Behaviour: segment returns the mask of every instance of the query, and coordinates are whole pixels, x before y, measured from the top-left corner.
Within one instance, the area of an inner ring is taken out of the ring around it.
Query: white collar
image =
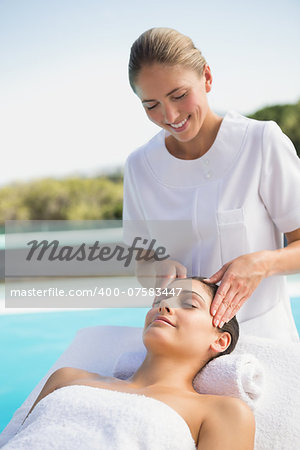
[[[165,139],[170,133],[163,129],[156,135],[151,140],[152,145],[146,145],[144,148],[144,154],[146,161],[156,178],[165,185],[176,187],[193,187],[205,183],[215,181],[223,177],[224,175],[232,166],[242,148],[249,122],[247,118],[233,111],[228,111],[224,117],[215,140],[209,150],[202,157],[192,160],[185,160],[177,158],[170,154],[165,145]]]

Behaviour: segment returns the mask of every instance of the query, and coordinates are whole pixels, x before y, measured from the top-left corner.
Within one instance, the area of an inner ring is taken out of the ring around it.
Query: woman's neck
[[[166,387],[175,389],[193,391],[192,382],[194,377],[200,368],[198,363],[193,366],[193,362],[188,362],[185,360],[181,360],[178,358],[169,358],[164,355],[153,355],[148,352],[144,362],[131,378],[130,381],[135,387],[142,388],[151,386],[162,387]]]
[[[181,159],[190,160],[199,158],[205,154],[210,148],[213,144],[215,140],[222,122],[223,118],[219,116],[213,112],[209,109],[206,116],[201,128],[198,134],[191,141],[185,142],[181,142],[177,140],[170,134],[166,139],[166,146],[169,152],[175,157]]]

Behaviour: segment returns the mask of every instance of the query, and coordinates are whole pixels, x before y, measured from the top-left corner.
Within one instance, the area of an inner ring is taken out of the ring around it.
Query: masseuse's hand
[[[211,305],[211,313],[214,317],[212,323],[216,326],[222,327],[224,323],[229,321],[235,315],[257,287],[263,278],[267,277],[268,271],[268,267],[267,263],[266,252],[257,252],[249,254],[243,255],[227,263],[217,272],[205,281],[213,283],[221,282],[213,301]]]
[[[156,285],[154,287],[164,289],[172,282],[177,278],[186,278],[187,274],[187,270],[185,266],[175,260],[166,260],[164,261],[159,261],[154,263],[155,265]]]

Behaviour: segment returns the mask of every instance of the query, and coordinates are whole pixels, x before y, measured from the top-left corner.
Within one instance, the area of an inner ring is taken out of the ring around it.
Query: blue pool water
[[[45,374],[60,355],[72,341],[78,329],[89,326],[104,325],[135,326],[143,326],[147,308],[131,308],[121,309],[96,310],[70,311],[44,313],[0,315],[0,359],[1,363],[0,378],[0,432],[6,426],[14,412],[22,403],[38,382]],[[291,302],[294,316],[299,334],[300,334],[300,298],[293,298]]]
[[[22,403],[35,386],[70,343],[79,329],[89,326],[103,325],[128,326],[143,326],[146,313],[148,309],[142,308],[115,308],[110,309],[52,312],[43,313],[0,315],[0,322],[0,432],[6,426],[14,412]]]

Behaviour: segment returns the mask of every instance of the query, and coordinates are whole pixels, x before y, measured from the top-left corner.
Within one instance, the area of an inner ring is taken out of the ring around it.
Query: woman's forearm
[[[268,261],[267,267],[268,269],[266,276],[279,275],[285,275],[292,274],[300,272],[300,239],[292,242],[286,247],[281,249],[269,251],[266,252],[266,257]]]

